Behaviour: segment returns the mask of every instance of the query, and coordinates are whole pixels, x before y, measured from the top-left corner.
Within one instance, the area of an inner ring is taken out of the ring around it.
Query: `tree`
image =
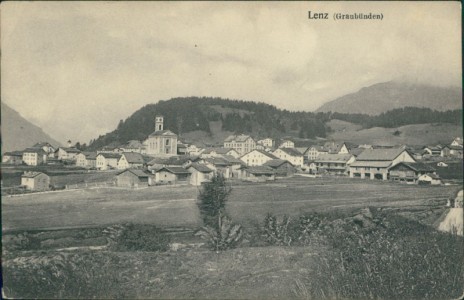
[[[230,194],[232,189],[227,183],[223,175],[219,174],[213,177],[211,181],[204,184],[203,188],[200,192],[198,198],[198,206],[205,226],[210,226],[216,229],[220,228],[221,217],[224,215],[225,210],[225,206],[227,199]]]
[[[231,192],[231,188],[227,183],[224,177],[220,174],[219,174],[212,178],[211,182],[205,184],[199,194],[198,199],[199,200],[198,205],[205,226],[199,230],[196,234],[207,241],[209,247],[217,252],[233,248],[237,246],[241,241],[243,237],[243,233],[242,226],[238,224],[233,224],[229,217],[225,216],[225,206],[227,199]]]

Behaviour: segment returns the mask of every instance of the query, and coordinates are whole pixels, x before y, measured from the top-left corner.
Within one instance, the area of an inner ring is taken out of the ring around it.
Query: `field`
[[[437,232],[434,227],[446,211],[446,200],[454,197],[461,186],[422,186],[344,178],[312,178],[297,177],[266,183],[234,183],[226,209],[234,222],[241,223],[245,229],[245,237],[239,248],[216,253],[207,249],[203,240],[192,234],[201,224],[196,203],[198,189],[190,186],[160,186],[134,190],[115,188],[72,190],[2,198],[4,293],[13,298],[118,298],[221,299],[225,298],[248,299],[379,299],[424,299],[455,298],[461,294],[463,267],[455,262],[462,254],[462,237]],[[127,236],[168,247],[167,251],[129,250],[116,246],[127,241],[114,239],[114,233],[125,222],[152,224],[164,231],[150,231],[144,235],[134,232]],[[292,246],[269,244],[261,232],[266,213],[291,216]],[[297,238],[299,219],[303,214],[316,213],[329,218],[304,241]],[[376,225],[363,222],[361,227],[353,220],[368,206]]]
[[[104,188],[63,191],[2,198],[2,210],[3,230],[92,226],[106,225],[130,221],[157,225],[163,227],[196,227],[200,225],[196,200],[199,188],[189,186],[160,186],[134,190],[117,188]],[[251,225],[262,220],[267,213],[281,215],[286,214],[292,216],[312,211],[349,210],[367,206],[391,208],[409,208],[429,211],[445,205],[447,199],[453,197],[460,186],[448,186],[426,187],[414,185],[406,185],[387,182],[374,182],[345,178],[321,179],[297,177],[290,179],[284,179],[273,182],[252,184],[240,183],[232,186],[233,190],[226,209],[234,220]]]

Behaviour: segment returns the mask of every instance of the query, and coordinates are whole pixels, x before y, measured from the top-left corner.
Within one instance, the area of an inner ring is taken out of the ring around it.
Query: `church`
[[[155,117],[155,131],[149,135],[147,139],[143,142],[146,148],[146,155],[170,156],[177,155],[177,135],[169,130],[164,130],[164,117],[160,115]]]

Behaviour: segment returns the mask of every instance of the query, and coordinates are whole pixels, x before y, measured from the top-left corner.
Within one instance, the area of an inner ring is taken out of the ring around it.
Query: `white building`
[[[177,135],[169,130],[164,130],[164,120],[163,116],[156,116],[155,121],[155,131],[151,134],[148,137],[143,143],[146,149],[146,154],[151,155],[155,155],[170,156],[177,155]]]
[[[240,157],[241,160],[248,166],[261,166],[268,161],[278,158],[272,154],[263,150],[260,150],[256,149],[251,151]]]
[[[228,137],[224,140],[224,148],[231,148],[235,150],[240,154],[238,155],[243,155],[255,149],[256,147],[256,143],[253,138],[252,138],[248,135],[240,134],[242,135],[232,135]]]
[[[277,148],[273,153],[273,155],[283,160],[286,160],[296,167],[303,167],[304,163],[304,159],[303,154],[300,153],[300,152],[293,148]]]

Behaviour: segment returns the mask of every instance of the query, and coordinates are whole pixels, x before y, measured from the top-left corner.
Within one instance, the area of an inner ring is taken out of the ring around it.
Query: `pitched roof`
[[[160,172],[164,170],[170,173],[175,174],[190,174],[190,172],[185,169],[181,167],[171,166],[167,167],[163,167],[157,170],[156,172]]]
[[[55,152],[59,150],[60,149],[61,149],[68,153],[78,153],[82,152],[78,149],[74,147],[59,147]]]
[[[364,148],[353,148],[349,149],[350,154],[351,154],[357,157],[358,156],[366,149]]]
[[[145,146],[140,141],[136,140],[131,140],[121,145],[120,144],[119,148],[128,149],[138,149],[145,148]]]
[[[240,158],[244,157],[244,156],[256,151],[257,152],[258,152],[272,159],[279,159],[276,156],[269,152],[264,151],[264,150],[259,149],[255,149],[241,156]]]
[[[245,171],[251,174],[256,175],[271,175],[275,174],[275,172],[272,168],[265,166],[252,166],[254,167],[249,167],[245,169]]]
[[[37,176],[42,174],[46,175],[45,173],[39,172],[29,171],[27,171],[23,173],[21,177],[32,178],[36,177]]]
[[[349,166],[352,167],[367,167],[382,168],[386,168],[390,166],[391,165],[391,161],[355,161]]]
[[[176,134],[169,130],[163,130],[159,131],[155,131],[149,135],[149,137],[158,136],[177,136]]]
[[[104,158],[109,159],[120,159],[121,155],[122,154],[116,153],[107,153],[101,152],[103,153],[100,153],[96,156],[102,155]]]
[[[272,160],[268,161],[262,165],[264,166],[273,168],[277,168],[286,163],[287,163],[293,166],[293,164],[292,164],[286,160],[278,159],[274,159]]]
[[[170,157],[161,157],[151,158],[151,160],[146,164],[150,165],[154,165],[157,164],[165,165],[180,166],[189,161],[190,160],[194,159],[193,157],[189,156],[172,156]]]
[[[205,161],[210,163],[216,166],[230,166],[231,164],[230,162],[225,159],[221,157],[212,157],[210,158],[206,158],[204,159]]]
[[[296,150],[302,154],[303,154],[307,151],[308,147],[295,147]]]
[[[391,167],[390,169],[400,165],[403,165],[416,172],[431,172],[435,171],[435,169],[429,165],[422,163],[417,163],[419,162],[414,163],[406,162],[399,162],[399,163]]]
[[[2,155],[7,156],[22,156],[23,152],[24,151],[13,151],[11,152],[6,152]]]
[[[427,173],[429,174],[424,174],[420,176],[425,176],[423,175],[427,176],[432,177],[430,178],[438,180],[440,179],[439,175],[432,173]]]
[[[238,159],[233,156],[229,155],[223,155],[222,158],[232,164],[244,164],[244,162],[242,160]]]
[[[454,146],[450,145],[449,148],[452,150],[463,150],[463,146],[462,145],[458,146]]]
[[[28,148],[24,150],[23,153],[31,153],[46,154],[46,152],[41,148]]]
[[[209,173],[213,171],[206,166],[202,164],[194,163],[192,164],[191,164],[189,168],[193,168],[200,172],[205,173]]]
[[[393,160],[406,150],[403,146],[399,148],[386,148],[368,149],[364,150],[357,158],[357,161],[391,161]]]
[[[46,146],[49,147],[53,147],[50,143],[46,142],[38,142],[40,143],[36,143],[33,147],[34,148],[38,147],[42,147]]]
[[[291,156],[302,156],[302,153],[301,153],[297,150],[293,148],[280,148],[276,150],[276,151],[280,149],[281,150],[287,154]]]
[[[143,156],[139,153],[131,152],[126,152],[122,154],[126,159],[128,163],[134,163],[143,164],[144,162]]]
[[[241,134],[239,135],[231,135],[224,140],[224,142],[233,142],[231,141],[240,142],[245,142],[248,138],[252,138],[248,135]]]
[[[129,172],[133,174],[138,177],[149,177],[150,175],[150,174],[142,170],[136,169],[127,169],[123,171],[122,171],[116,174],[118,175],[122,174],[126,172]]]
[[[318,156],[315,160],[315,162],[337,163],[343,162],[344,163],[348,162],[352,156],[351,154],[332,154],[326,153]]]
[[[216,147],[212,147],[214,148],[208,148],[203,151],[202,154],[208,154],[214,152],[218,153],[219,154],[226,154],[231,151],[235,151],[236,152],[234,149],[230,148]]]

